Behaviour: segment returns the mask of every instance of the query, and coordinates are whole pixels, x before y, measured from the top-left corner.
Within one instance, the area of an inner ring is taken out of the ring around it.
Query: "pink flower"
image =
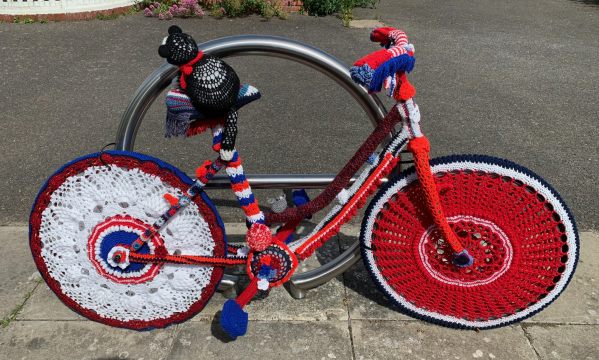
[[[151,10],[149,8],[145,8],[144,11],[144,15],[147,17],[151,17],[153,15]]]
[[[160,20],[164,20],[164,14],[162,13],[161,12],[158,16],[158,17]]]

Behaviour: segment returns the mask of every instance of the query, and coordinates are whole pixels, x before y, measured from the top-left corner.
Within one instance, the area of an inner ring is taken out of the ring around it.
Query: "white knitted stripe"
[[[372,164],[367,165],[353,184],[347,189],[348,201],[362,186],[373,170],[379,165],[380,161],[385,154],[390,153],[396,156],[405,148],[405,143],[402,147],[400,144],[408,139],[408,130],[406,126],[404,126],[401,131],[394,136],[391,141],[387,151],[384,153],[378,154]],[[288,244],[288,246],[292,251],[296,250],[308,241],[311,241],[314,236],[332,219],[338,215],[343,206],[341,205],[334,205],[331,209],[314,228],[310,233],[303,237]]]
[[[573,273],[577,259],[573,256],[569,258],[560,280],[555,287],[547,296],[528,308],[515,314],[498,319],[483,321],[470,321],[429,311],[415,306],[396,293],[381,274],[376,264],[372,251],[366,251],[365,261],[371,272],[389,295],[402,306],[422,316],[428,317],[449,323],[453,323],[468,327],[481,328],[493,327],[516,321],[540,310],[558,296],[563,290]],[[460,161],[436,165],[432,167],[434,173],[468,169],[474,171],[480,171],[497,174],[519,180],[532,187],[553,205],[555,211],[563,221],[568,239],[568,245],[572,254],[578,253],[574,226],[561,202],[555,197],[551,191],[537,180],[526,174],[494,164],[468,161]],[[364,246],[370,249],[374,223],[377,215],[389,198],[415,180],[418,175],[414,173],[399,181],[385,192],[373,206],[370,216],[365,220],[361,236]]]
[[[248,188],[241,191],[234,192],[237,198],[243,199],[241,198],[246,198],[251,197],[249,196],[253,194],[252,189]]]
[[[239,165],[237,166],[227,166],[225,170],[228,176],[235,176],[244,175],[243,165]]]

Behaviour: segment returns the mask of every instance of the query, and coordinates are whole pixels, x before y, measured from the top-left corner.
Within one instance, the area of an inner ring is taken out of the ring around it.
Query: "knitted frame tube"
[[[328,205],[342,189],[346,187],[352,177],[392,130],[395,125],[402,120],[395,105],[392,109],[378,125],[334,179],[332,183],[327,186],[324,191],[311,201],[298,207],[287,209],[281,213],[267,212],[265,215],[267,225],[274,223],[280,223],[305,218],[319,211]]]
[[[418,178],[421,184],[421,190],[426,200],[426,207],[432,217],[434,222],[450,245],[455,254],[460,253],[465,249],[450,227],[444,214],[438,192],[430,166],[429,161],[430,143],[425,136],[412,138],[408,144],[408,150],[413,153],[415,166]]]

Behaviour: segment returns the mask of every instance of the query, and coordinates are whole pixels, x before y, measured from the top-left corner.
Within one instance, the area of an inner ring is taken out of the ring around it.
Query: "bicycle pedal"
[[[248,325],[248,313],[243,310],[242,308],[235,300],[229,299],[224,303],[220,319],[220,324],[225,333],[233,339],[246,334]]]

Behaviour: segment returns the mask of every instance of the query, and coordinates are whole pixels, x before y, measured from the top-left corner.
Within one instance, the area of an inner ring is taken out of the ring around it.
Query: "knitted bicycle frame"
[[[222,327],[233,339],[247,331],[247,313],[242,309],[256,293],[288,282],[299,261],[308,258],[361,209],[372,194],[379,190],[367,209],[359,238],[366,267],[381,290],[401,309],[414,316],[446,326],[465,328],[491,328],[517,322],[543,309],[564,290],[572,276],[578,259],[579,242],[574,218],[555,190],[533,172],[506,160],[476,155],[453,156],[429,161],[430,146],[420,127],[420,112],[413,98],[415,91],[405,76],[414,67],[414,49],[402,31],[381,27],[370,36],[386,48],[359,60],[351,71],[352,77],[377,92],[384,87],[397,102],[321,195],[303,205],[277,213],[265,213],[265,224],[285,223],[263,251],[227,244],[221,219],[202,188],[223,167],[239,166],[233,156],[232,165],[217,159],[198,168],[198,179],[192,180],[172,166],[154,158],[132,152],[110,151],[88,155],[70,162],[54,174],[42,188],[34,204],[30,220],[30,242],[35,262],[49,286],[67,306],[88,318],[114,326],[140,330],[166,326],[188,319],[201,310],[214,292],[226,266],[244,266],[251,282],[236,300],[226,301],[220,319]],[[288,244],[283,243],[301,221],[336,200],[338,201],[309,234]],[[399,161],[399,154],[406,148],[413,153],[415,166],[382,185]],[[402,128],[380,152],[374,152],[398,124]],[[363,167],[358,179],[348,188],[349,179]]]

